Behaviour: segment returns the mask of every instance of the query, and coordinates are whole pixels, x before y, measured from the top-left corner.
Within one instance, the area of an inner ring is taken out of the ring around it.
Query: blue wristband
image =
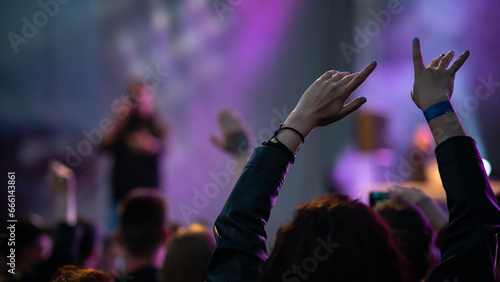
[[[424,111],[424,115],[427,121],[428,122],[434,118],[438,116],[443,115],[450,112],[454,112],[454,110],[450,102],[448,101],[444,101],[435,104],[431,106]]]

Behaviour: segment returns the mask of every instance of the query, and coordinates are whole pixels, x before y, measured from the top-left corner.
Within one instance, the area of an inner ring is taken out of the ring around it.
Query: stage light
[[[482,160],[484,165],[485,170],[487,175],[489,176],[491,172],[491,166],[489,162],[488,160],[487,162],[487,160],[483,158]]]

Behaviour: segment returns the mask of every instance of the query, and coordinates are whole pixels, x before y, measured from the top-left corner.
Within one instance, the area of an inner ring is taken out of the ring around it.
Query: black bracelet
[[[305,139],[303,135],[297,130],[291,127],[286,127],[282,126],[285,124],[281,123],[280,127],[275,131],[277,132],[275,132],[273,137],[276,139],[276,135],[282,130],[287,129],[291,130],[295,132],[301,137],[302,141],[303,144],[305,141]]]
[[[281,149],[283,151],[288,155],[289,155],[291,163],[293,164],[295,159],[295,155],[277,138],[277,136],[280,131],[281,130],[285,129],[289,129],[295,131],[301,137],[302,141],[303,144],[305,140],[303,136],[300,132],[293,128],[289,127],[283,127],[283,123],[282,123],[279,128],[275,131],[273,136],[267,141],[262,143],[262,145],[268,146]],[[276,139],[276,143],[271,141],[273,140],[271,139]],[[298,151],[300,150],[300,146],[297,150]]]

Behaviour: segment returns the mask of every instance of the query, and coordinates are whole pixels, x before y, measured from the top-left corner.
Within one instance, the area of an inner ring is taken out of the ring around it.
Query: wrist
[[[430,107],[438,103],[446,101],[450,101],[450,100],[446,94],[444,95],[441,93],[439,94],[435,93],[437,94],[428,95],[434,97],[434,99],[427,101],[422,101],[422,103],[420,103],[419,107],[422,111],[423,112],[429,108]]]
[[[438,116],[432,119],[428,124],[430,128],[437,146],[438,145],[443,142],[449,138],[457,136],[467,136],[464,130],[456,113],[454,112],[450,112],[445,114]]]
[[[307,122],[308,119],[299,114],[294,110],[288,117],[285,121],[275,133],[274,137],[270,141],[274,143],[281,143],[286,146],[293,155],[297,155],[296,154],[304,142],[307,137],[314,128],[314,126]],[[288,127],[289,128],[280,129],[284,127]]]
[[[300,132],[302,136],[303,136],[305,140],[307,137],[315,128],[316,127],[313,122],[310,122],[308,118],[301,114],[295,111],[293,111],[288,117],[283,124],[284,127],[289,127],[293,128],[299,132]]]
[[[444,115],[448,113],[454,113],[454,110],[451,104],[448,100],[439,102],[433,104],[423,111],[423,113],[428,123],[433,119],[439,116]]]

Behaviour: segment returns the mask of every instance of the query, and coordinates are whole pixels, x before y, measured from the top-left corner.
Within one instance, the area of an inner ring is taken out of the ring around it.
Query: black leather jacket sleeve
[[[261,268],[268,256],[266,244],[267,238],[265,227],[289,167],[292,160],[286,152],[280,149],[267,146],[261,146],[255,149],[243,172],[226,202],[214,225],[214,233],[216,237],[217,244],[210,261],[209,270],[209,281],[256,281],[261,272]]]
[[[458,281],[495,281],[494,273],[497,243],[497,234],[500,228],[500,211],[482,164],[482,160],[473,139],[469,137],[462,136],[449,138],[436,148],[436,156],[443,185],[446,192],[448,207],[450,211],[449,224],[443,232],[442,261],[430,274],[428,281],[442,282],[447,281],[451,282]]]

